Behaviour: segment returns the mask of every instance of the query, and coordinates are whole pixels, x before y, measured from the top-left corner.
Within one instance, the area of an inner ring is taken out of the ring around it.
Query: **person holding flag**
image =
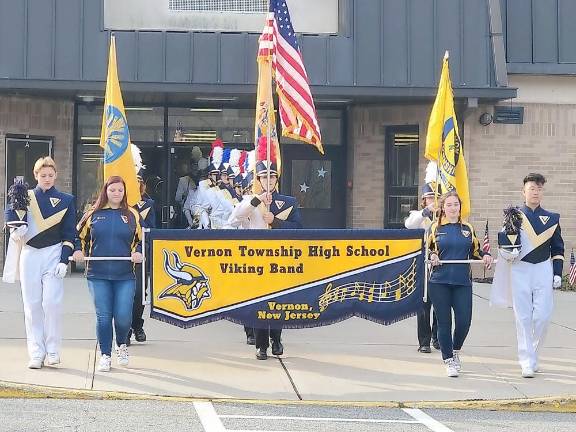
[[[430,161],[426,168],[425,183],[422,188],[421,203],[421,210],[411,210],[404,223],[406,228],[411,229],[423,229],[427,230],[431,225],[437,214],[438,189],[436,184],[438,170],[435,162]],[[437,320],[436,313],[432,311],[432,327],[431,324],[431,303],[430,299],[426,299],[422,308],[417,315],[417,330],[419,345],[418,352],[425,353],[431,353],[430,344],[436,349],[441,349],[437,337]]]
[[[516,215],[512,224],[505,220],[504,229],[499,235],[499,255],[502,259],[498,259],[491,295],[491,304],[506,307],[513,307],[515,316],[518,348],[518,358],[523,378],[532,378],[539,369],[539,351],[542,346],[553,309],[553,288],[560,288],[562,281],[562,272],[564,260],[564,242],[561,234],[560,215],[546,210],[541,207],[545,177],[538,173],[530,173],[523,180],[524,205],[513,212],[507,211],[508,220],[511,214]],[[514,225],[511,229],[507,229],[509,225]]]
[[[228,226],[233,228],[258,229],[296,229],[303,228],[297,201],[294,197],[277,193],[278,171],[273,146],[267,146],[267,137],[260,137],[256,156],[257,160],[255,168],[256,178],[253,186],[254,194],[243,196],[243,200],[234,208],[228,220]],[[268,356],[269,339],[272,339],[272,355],[282,355],[284,350],[281,340],[282,329],[255,328],[256,359],[261,360],[266,360]]]

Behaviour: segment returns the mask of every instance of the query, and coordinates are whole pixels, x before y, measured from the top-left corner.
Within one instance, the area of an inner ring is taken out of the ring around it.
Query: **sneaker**
[[[136,330],[134,330],[135,340],[138,342],[145,342],[147,338],[146,335],[146,334],[143,328]]]
[[[60,364],[60,358],[58,353],[48,353],[47,356],[47,364],[51,366],[57,365]]]
[[[103,354],[102,355],[97,366],[97,370],[101,372],[109,372],[111,368],[111,358],[109,355]]]
[[[430,346],[421,346],[418,348],[418,352],[425,353],[431,353],[431,349]]]
[[[446,373],[448,377],[457,377],[459,376],[459,372],[457,369],[453,358],[449,358],[449,359],[444,360],[444,362],[446,366]]]
[[[268,356],[267,355],[267,350],[262,348],[260,348],[256,350],[256,358],[259,360],[267,360]]]
[[[280,342],[282,341],[272,342],[272,354],[276,356],[280,356],[283,355],[283,344]]]
[[[522,371],[521,374],[523,378],[533,378],[534,376],[534,371],[532,368],[528,367],[522,367]]]
[[[41,369],[43,365],[44,361],[44,359],[42,358],[31,358],[28,364],[28,368],[31,369]]]
[[[440,350],[440,345],[437,339],[432,339],[432,345],[434,349],[439,350]]]
[[[246,337],[248,338],[247,339],[246,343],[249,345],[255,345],[255,337],[251,335]]]
[[[128,366],[129,362],[129,358],[128,349],[126,344],[121,344],[117,349],[117,359],[118,365],[123,366]]]
[[[462,368],[462,365],[461,360],[459,356],[459,350],[453,350],[453,358],[454,364],[458,372],[460,372]]]

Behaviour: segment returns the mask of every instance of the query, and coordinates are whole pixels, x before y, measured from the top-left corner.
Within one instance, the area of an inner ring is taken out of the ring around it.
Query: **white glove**
[[[10,235],[12,239],[18,241],[26,234],[28,229],[27,225],[22,225],[12,231]]]
[[[519,255],[519,249],[515,248],[511,250],[509,249],[499,248],[499,254],[502,258],[511,263],[514,262]]]
[[[556,289],[561,287],[562,280],[561,276],[559,276],[555,275],[553,279],[553,288]]]
[[[61,279],[64,278],[67,272],[67,268],[68,268],[67,264],[62,263],[58,263],[54,271],[54,276]]]

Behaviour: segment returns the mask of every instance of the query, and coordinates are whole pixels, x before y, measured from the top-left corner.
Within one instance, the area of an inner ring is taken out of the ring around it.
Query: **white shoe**
[[[454,350],[453,353],[453,359],[454,365],[457,371],[460,372],[462,368],[461,360],[459,356],[459,350]]]
[[[31,369],[41,369],[43,365],[44,361],[44,359],[42,358],[31,358],[28,364],[28,368]]]
[[[459,372],[456,366],[455,362],[453,358],[449,358],[449,359],[444,360],[444,362],[446,366],[446,373],[448,377],[457,377],[459,376]]]
[[[534,376],[534,371],[532,368],[528,367],[522,367],[522,372],[521,374],[523,378],[533,378]]]
[[[117,355],[117,359],[118,365],[123,366],[128,366],[129,362],[129,358],[128,349],[126,344],[122,344],[116,349]]]
[[[97,367],[97,370],[101,372],[109,372],[111,368],[111,357],[105,354],[102,354]]]
[[[48,353],[47,356],[47,365],[53,366],[56,365],[60,364],[60,358],[58,353]]]

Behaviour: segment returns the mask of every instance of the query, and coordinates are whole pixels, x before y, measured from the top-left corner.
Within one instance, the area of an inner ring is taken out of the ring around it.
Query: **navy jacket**
[[[302,228],[302,222],[296,198],[288,195],[282,195],[276,192],[273,192],[272,197],[272,202],[270,206],[270,212],[274,215],[274,219],[270,226],[274,229],[298,229]],[[251,202],[254,207],[258,207],[261,202],[255,195]]]
[[[546,261],[551,258],[553,263],[554,276],[561,276],[564,259],[564,244],[561,233],[560,222],[559,224],[560,215],[546,210],[539,206],[534,210],[525,205],[520,209],[523,214],[522,229],[525,239],[522,243],[520,257],[522,261],[535,264]]]
[[[482,259],[485,253],[481,250],[480,243],[475,234],[472,225],[465,222],[459,223],[449,223],[443,219],[441,225],[437,221],[432,224],[428,233],[428,245],[430,254],[437,253],[441,260],[457,260]],[[472,286],[470,264],[443,264],[433,268],[429,281],[433,283],[468,286]]]
[[[141,252],[142,222],[139,213],[131,207],[127,218],[121,209],[104,208],[87,214],[78,226],[79,237],[76,248],[83,251],[86,256],[95,257],[114,257],[118,256],[129,257],[134,252]],[[94,279],[123,280],[135,279],[134,264],[130,261],[95,261],[86,263],[86,277]]]
[[[31,201],[25,214],[14,210],[10,207],[5,210],[5,220],[7,225],[16,226],[27,222],[28,230],[24,238],[27,245],[38,249],[62,243],[61,262],[68,264],[68,259],[74,249],[74,243],[76,236],[76,218],[75,201],[72,195],[58,191],[54,186],[44,192],[39,186],[27,192]]]

